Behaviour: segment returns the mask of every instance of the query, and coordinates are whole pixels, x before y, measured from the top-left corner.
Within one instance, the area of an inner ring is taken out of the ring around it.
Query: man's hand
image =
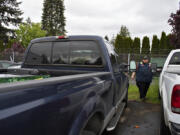
[[[135,72],[133,72],[131,76],[131,79],[134,80],[135,78]]]

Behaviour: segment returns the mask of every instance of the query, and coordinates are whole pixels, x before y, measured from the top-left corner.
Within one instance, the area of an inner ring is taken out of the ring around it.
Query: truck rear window
[[[32,45],[29,51],[28,56],[25,63],[27,64],[34,65],[52,64],[57,65],[57,64],[62,65],[94,65],[98,66],[102,65],[102,59],[99,47],[96,42],[92,41],[69,41],[65,42],[52,42],[36,43]]]

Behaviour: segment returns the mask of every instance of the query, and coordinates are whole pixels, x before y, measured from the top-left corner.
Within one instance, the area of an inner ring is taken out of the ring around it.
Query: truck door
[[[118,65],[117,58],[118,56],[114,49],[114,47],[110,44],[106,43],[106,45],[109,55],[112,67],[114,79],[114,87],[115,85],[114,90],[114,104],[115,106],[120,99],[122,95],[123,85],[123,72],[120,72],[119,67],[119,63]]]

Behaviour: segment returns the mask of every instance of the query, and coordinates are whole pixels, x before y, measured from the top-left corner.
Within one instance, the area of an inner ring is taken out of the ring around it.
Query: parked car
[[[160,76],[159,83],[159,92],[162,100],[161,101],[162,114],[160,130],[160,134],[163,135],[171,135],[169,134],[175,135],[179,135],[180,133],[180,49],[176,50],[171,51],[166,60]]]
[[[4,60],[0,60],[0,68],[3,69],[1,68],[5,69],[14,64],[12,63],[14,62]]]
[[[83,135],[100,135],[105,129],[109,131],[115,128],[123,111],[127,105],[128,95],[128,89],[129,83],[128,78],[124,73],[127,69],[127,67],[117,61],[119,56],[115,51],[114,47],[99,36],[70,36],[68,37],[61,36],[57,37],[48,37],[32,40],[26,51],[25,58],[20,69],[8,69],[7,71],[3,71],[3,74],[9,75],[10,81],[16,74],[16,83],[10,82],[5,82],[0,84],[0,133],[4,135]],[[48,76],[46,77],[42,77],[31,80],[17,79],[21,77],[34,77],[36,76]]]
[[[17,69],[21,68],[22,62],[17,62],[19,63],[14,63],[7,68],[9,69]]]

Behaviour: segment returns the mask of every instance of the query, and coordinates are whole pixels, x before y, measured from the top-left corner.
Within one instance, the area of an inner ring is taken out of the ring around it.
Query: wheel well
[[[84,130],[91,131],[92,131],[97,134],[98,133],[99,133],[103,125],[103,119],[104,119],[103,115],[99,112],[98,112],[94,114],[88,121],[84,128]]]

